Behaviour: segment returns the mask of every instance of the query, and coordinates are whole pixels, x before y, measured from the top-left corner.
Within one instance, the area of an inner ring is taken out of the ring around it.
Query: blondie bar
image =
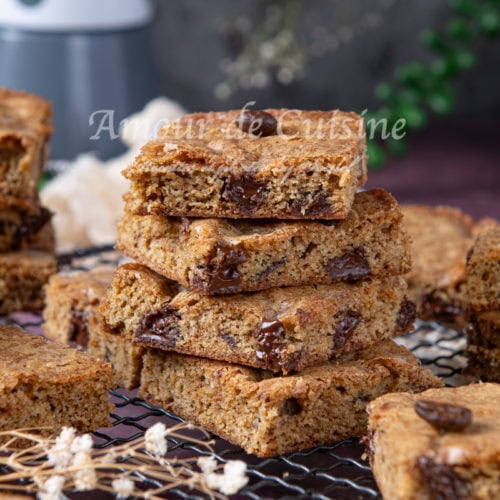
[[[468,255],[467,262],[467,284],[468,306],[471,311],[500,310],[500,225],[496,225],[489,229],[480,233],[475,242]]]
[[[476,384],[455,388],[432,389],[419,394],[386,394],[368,405],[369,420],[367,441],[370,460],[375,477],[384,499],[396,500],[473,499],[489,500],[500,497],[500,384]]]
[[[145,216],[126,214],[120,224],[117,245],[119,250],[162,275],[207,295],[263,290],[272,287],[326,284],[338,281],[406,273],[410,270],[410,247],[397,203],[391,195],[380,189],[356,194],[352,210],[343,221],[267,221],[263,222],[243,220],[174,218],[155,215]]]
[[[284,377],[275,377],[269,372],[221,362],[152,350],[146,351],[141,379],[140,396],[186,419],[204,427],[248,452],[263,457],[286,453],[361,435],[366,432],[366,403],[385,392],[416,391],[441,386],[441,381],[427,370],[421,368],[416,358],[404,348],[390,341],[385,341],[353,355],[310,368],[298,374]]]
[[[275,288],[250,294],[240,294],[212,297],[186,290],[139,264],[126,264],[118,268],[111,288],[102,302],[101,309],[104,318],[110,328],[135,337],[135,341],[141,345],[261,368],[275,372],[294,372],[354,350],[358,350],[405,332],[412,328],[415,312],[414,305],[405,298],[406,284],[401,276],[330,285],[302,287]]]
[[[417,313],[421,318],[463,322],[466,319],[465,269],[466,257],[473,241],[475,222],[472,218],[457,209],[449,207],[434,207],[415,205],[401,205],[404,218],[404,222],[412,241],[412,269],[407,275],[410,298],[417,304]]]
[[[467,349],[466,353],[468,360],[467,373],[485,381],[497,382],[500,383],[500,311],[488,311],[471,314],[470,323],[467,329]]]
[[[42,310],[44,306],[44,287],[50,276],[56,272],[57,268],[56,258],[50,253],[34,250],[24,250],[18,252],[0,253],[0,314],[7,314],[16,311],[33,311]]]
[[[113,269],[98,269],[93,271],[70,274],[57,274],[52,276],[45,288],[46,304],[43,314],[44,320],[44,333],[46,337],[67,344],[76,344],[86,348],[89,340],[88,317],[98,309],[100,302],[112,280],[113,274]]]
[[[35,207],[37,203],[37,182],[40,178],[47,155],[47,145],[52,133],[52,114],[50,104],[43,99],[37,96],[18,91],[0,88],[0,195],[21,199],[32,203]]]
[[[104,295],[111,282],[114,272],[108,268],[102,268],[87,272],[82,272],[66,275],[58,274],[51,277],[45,289],[46,293],[46,306],[44,310],[44,333],[46,337],[66,344],[86,347],[89,355],[104,359],[110,363],[112,367],[115,384],[130,390],[138,386],[144,348],[134,343],[132,335],[118,335],[112,332],[102,320],[99,310],[99,306]]]
[[[0,409],[0,430],[47,426],[57,428],[63,426],[71,426],[80,431],[88,431],[109,425],[109,413],[113,407],[108,402],[108,391],[112,386],[112,374],[110,365],[91,358],[84,353],[49,341],[42,337],[30,335],[17,328],[0,326]]]
[[[366,150],[364,120],[360,115],[338,111],[306,111],[279,109],[271,109],[264,111],[235,111],[189,114],[164,127],[155,139],[145,145],[133,165],[125,170],[124,174],[132,183],[128,199],[129,209],[136,213],[196,217],[311,219],[341,219],[347,217],[357,188],[366,182]]]

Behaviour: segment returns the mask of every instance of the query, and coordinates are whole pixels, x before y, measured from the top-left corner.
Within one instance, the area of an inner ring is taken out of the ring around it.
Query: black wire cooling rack
[[[258,499],[263,498],[361,499],[376,498],[380,496],[369,466],[363,459],[363,447],[356,438],[331,445],[268,459],[260,459],[246,454],[240,449],[214,436],[206,436],[207,440],[215,440],[214,453],[187,440],[170,438],[169,454],[193,457],[212,454],[220,464],[228,460],[241,459],[247,463],[249,483],[236,497]],[[436,323],[423,322],[418,320],[414,331],[396,340],[408,348],[429,368],[437,375],[443,378],[446,384],[452,386],[464,383],[461,372],[465,364],[464,352],[465,342],[464,334]],[[111,415],[112,427],[94,432],[97,447],[107,447],[132,440],[142,435],[149,426],[160,420],[170,426],[183,420],[136,397],[135,392],[118,389],[110,392],[117,410]],[[99,266],[116,266],[124,259],[109,246],[79,251],[59,256],[59,266],[62,271],[90,270]],[[40,333],[41,315],[21,313],[9,316],[0,321],[16,324],[35,333]],[[177,488],[168,492],[168,498],[201,499],[207,496],[187,489]],[[106,494],[100,494],[84,498],[109,498]],[[160,486],[152,481],[152,486]]]

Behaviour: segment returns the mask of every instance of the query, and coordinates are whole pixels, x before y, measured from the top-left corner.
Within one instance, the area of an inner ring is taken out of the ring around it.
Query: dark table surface
[[[404,157],[390,160],[382,170],[369,172],[368,187],[382,187],[389,191],[402,203],[420,203],[434,205],[450,205],[459,207],[476,217],[489,216],[500,218],[500,123],[475,123],[435,124],[423,131],[414,133],[408,140],[408,154]]]

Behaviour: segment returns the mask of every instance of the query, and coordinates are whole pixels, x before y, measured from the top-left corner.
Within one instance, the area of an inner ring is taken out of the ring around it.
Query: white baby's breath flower
[[[166,428],[164,424],[159,422],[149,428],[145,433],[144,440],[145,438],[145,446],[147,451],[156,457],[161,457],[165,455],[167,451],[167,442],[165,438]]]
[[[88,452],[92,449],[93,445],[93,440],[90,434],[83,434],[82,436],[78,436],[74,438],[73,442],[71,444],[71,452],[75,454],[79,452]]]
[[[38,498],[41,500],[59,500],[62,496],[62,492],[65,481],[64,476],[54,475],[49,478],[41,485],[42,491],[38,493]]]
[[[224,474],[229,475],[245,475],[247,470],[247,464],[244,462],[240,460],[229,460],[224,466]]]
[[[226,495],[230,495],[235,494],[248,483],[249,479],[246,475],[247,466],[244,462],[238,460],[227,462],[224,467],[224,472],[220,474],[213,472],[204,473],[204,476],[207,486],[212,489],[217,490]]]
[[[113,489],[117,495],[117,499],[125,499],[132,495],[134,488],[134,482],[130,479],[125,477],[121,477],[113,480],[111,484]]]
[[[217,462],[213,456],[204,456],[199,458],[198,457],[197,464],[205,475],[213,472],[216,470],[217,466]]]
[[[79,469],[74,472],[73,477],[75,484],[75,488],[79,491],[86,491],[94,489],[97,484],[97,477],[93,465],[92,458],[88,452],[77,452],[74,457],[71,465]]]
[[[224,468],[223,481],[219,491],[226,495],[231,495],[236,493],[247,484],[249,480],[247,476],[246,477],[247,466],[245,462],[237,460],[226,462]]]
[[[67,467],[70,463],[73,457],[71,449],[72,444],[75,438],[75,428],[63,427],[61,433],[57,437],[53,446],[49,450],[47,454],[48,459],[48,463],[56,469]]]

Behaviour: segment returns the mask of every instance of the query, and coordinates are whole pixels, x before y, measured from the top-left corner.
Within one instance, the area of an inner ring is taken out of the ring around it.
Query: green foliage
[[[406,120],[405,132],[424,127],[428,122],[431,115],[447,115],[454,112],[456,105],[456,98],[452,86],[453,80],[459,77],[462,72],[472,69],[477,63],[477,57],[471,45],[480,37],[494,37],[500,34],[500,0],[450,0],[450,6],[453,16],[442,30],[425,30],[421,35],[422,42],[435,56],[429,64],[410,62],[396,67],[393,81],[380,83],[375,90],[375,94],[381,105],[379,109],[364,116],[367,122],[371,118],[386,118],[390,128],[401,118]],[[376,130],[368,145],[369,162],[370,168],[376,169],[382,167],[388,153],[398,157],[406,153],[406,138],[398,140],[391,138],[384,141],[380,136],[380,131]]]

